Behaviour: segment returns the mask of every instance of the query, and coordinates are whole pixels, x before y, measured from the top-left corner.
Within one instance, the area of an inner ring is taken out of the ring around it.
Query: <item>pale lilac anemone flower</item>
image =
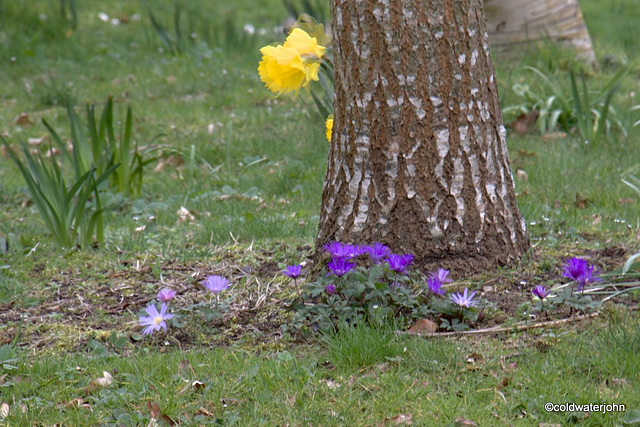
[[[157,307],[153,304],[148,305],[145,310],[149,316],[140,316],[139,321],[140,326],[147,326],[143,331],[143,335],[151,335],[154,331],[158,331],[162,327],[166,332],[167,328],[166,321],[174,317],[174,314],[166,314],[167,306],[164,302],[162,304],[160,312],[158,312]]]
[[[173,290],[166,288],[165,288],[158,293],[157,298],[160,302],[168,302],[174,298],[176,294],[177,293]]]
[[[469,295],[468,288],[465,288],[463,293],[455,293],[450,297],[453,302],[459,306],[468,308],[477,306],[477,302],[473,299],[477,291],[473,291]]]
[[[207,277],[202,283],[203,286],[210,291],[216,294],[228,288],[230,285],[229,281],[225,278],[221,276],[217,275],[213,275]]]

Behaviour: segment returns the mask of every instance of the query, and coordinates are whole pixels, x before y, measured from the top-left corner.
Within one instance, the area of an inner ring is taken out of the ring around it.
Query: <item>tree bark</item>
[[[588,31],[577,0],[484,0],[484,9],[486,14],[488,31],[491,44],[494,48],[514,49],[532,41],[536,41],[548,37],[552,40],[565,42],[577,49],[581,57],[592,64],[596,63],[595,55]]]
[[[414,254],[421,268],[444,267],[467,271],[476,271],[513,262],[529,247],[524,221],[517,208],[505,137],[481,0],[332,0],[333,32],[336,95],[333,131],[323,192],[317,246],[335,240],[354,243],[384,242],[397,252]]]

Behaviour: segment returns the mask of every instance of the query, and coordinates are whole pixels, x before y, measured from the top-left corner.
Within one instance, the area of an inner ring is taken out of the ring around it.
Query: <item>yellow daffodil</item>
[[[332,131],[333,125],[333,116],[330,115],[326,120],[326,137],[329,143],[331,140]]]
[[[317,44],[316,38],[310,36],[303,30],[295,27],[282,46],[267,46],[260,49],[262,60],[259,65],[258,70],[261,79],[268,89],[279,94],[294,92],[296,96],[301,87],[305,87],[312,81],[317,81],[321,58],[325,54],[326,48]]]

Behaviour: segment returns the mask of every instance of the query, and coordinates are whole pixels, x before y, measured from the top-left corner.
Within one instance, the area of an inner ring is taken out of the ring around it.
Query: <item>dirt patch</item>
[[[26,305],[12,301],[0,303],[0,345],[11,343],[16,338],[20,345],[33,349],[58,348],[64,351],[84,351],[93,339],[108,344],[111,331],[127,336],[132,346],[140,341],[141,328],[138,324],[138,317],[149,303],[156,300],[157,292],[165,286],[177,291],[171,306],[181,326],[171,328],[168,334],[156,334],[160,340],[169,340],[183,347],[219,345],[276,345],[283,336],[282,327],[291,319],[292,313],[288,307],[296,292],[292,281],[281,273],[289,258],[282,248],[256,251],[249,257],[242,251],[222,251],[209,261],[197,262],[182,262],[176,259],[158,261],[122,260],[108,268],[94,269],[92,273],[71,269],[53,274],[39,263],[30,272],[34,281],[48,284],[30,295],[33,304]],[[531,289],[539,283],[548,286],[564,282],[559,273],[566,256],[549,257],[533,250],[529,255],[528,261],[511,270],[502,270],[453,284],[456,290],[465,286],[476,288],[485,304],[476,328],[487,328],[510,322],[540,319],[540,315],[531,312]],[[606,248],[583,251],[583,256],[603,271],[619,268],[630,254],[623,246],[611,246]],[[199,283],[211,274],[219,274],[228,278],[232,284],[230,289],[219,294],[218,301],[225,309],[218,317],[209,318],[216,305],[216,298]],[[310,260],[312,248],[308,245],[296,248],[296,259]],[[571,315],[568,309],[555,311],[550,318],[556,319]],[[309,261],[306,268],[309,275],[312,269]]]

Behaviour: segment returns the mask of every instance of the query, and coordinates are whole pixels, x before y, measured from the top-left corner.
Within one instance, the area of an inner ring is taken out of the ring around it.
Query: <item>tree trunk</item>
[[[487,20],[487,27],[492,47],[497,48],[518,48],[524,43],[538,40],[548,37],[552,40],[566,42],[575,47],[583,58],[594,65],[596,62],[591,40],[577,0],[484,0],[484,8]]]
[[[332,140],[323,192],[317,246],[333,240],[356,243],[384,242],[397,252],[413,253],[419,266],[426,269],[437,266],[476,271],[514,261],[529,247],[525,224],[517,208],[497,90],[489,48],[481,0],[332,0],[336,100]]]

